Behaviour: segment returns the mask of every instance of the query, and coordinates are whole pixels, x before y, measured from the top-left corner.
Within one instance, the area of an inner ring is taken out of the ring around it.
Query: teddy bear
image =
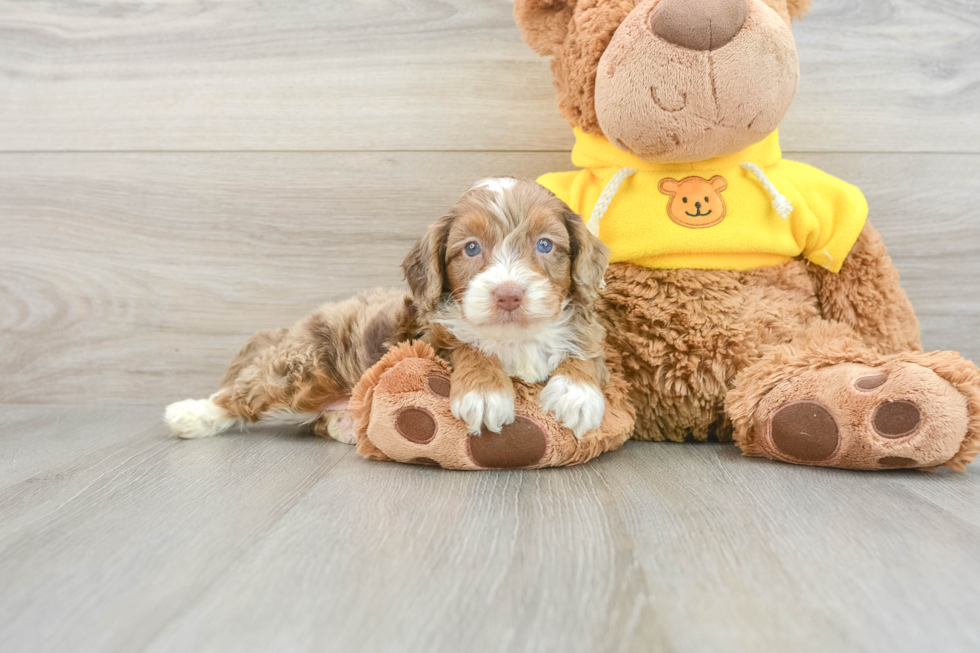
[[[364,456],[469,469],[577,464],[618,446],[629,428],[633,439],[650,441],[733,440],[745,454],[797,464],[867,470],[948,467],[961,472],[980,451],[980,369],[954,352],[923,352],[917,319],[882,240],[868,220],[869,208],[859,189],[815,168],[782,158],[777,130],[794,97],[800,71],[790,24],[809,8],[809,0],[515,0],[515,18],[528,45],[550,60],[561,113],[574,129],[573,171],[545,174],[538,181],[578,212],[612,252],[598,306],[614,381],[606,399],[610,421],[578,443],[535,406],[536,388],[518,386],[519,409],[536,413],[496,436],[468,437],[431,386],[431,378],[448,379],[448,368],[420,343],[395,349],[361,380],[351,405],[358,422],[358,449]],[[393,423],[415,404],[425,404],[429,419],[406,430]],[[414,441],[404,431],[421,429]],[[443,433],[437,447],[429,436]]]
[[[733,439],[745,454],[800,464],[872,470],[947,467],[962,471],[980,450],[980,371],[956,352],[922,352],[917,319],[882,240],[868,219],[868,205],[858,189],[815,168],[781,158],[777,130],[794,97],[800,71],[790,23],[808,11],[810,0],[515,0],[515,17],[528,45],[550,59],[560,111],[576,132],[572,161],[580,170],[545,175],[539,180],[580,214],[613,252],[599,311],[605,321],[609,348],[620,354],[636,415],[634,439],[660,441]]]

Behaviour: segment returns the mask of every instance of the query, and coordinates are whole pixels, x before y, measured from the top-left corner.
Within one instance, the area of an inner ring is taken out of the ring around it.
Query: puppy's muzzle
[[[525,294],[523,289],[518,286],[510,284],[498,286],[492,294],[498,308],[503,311],[512,312],[520,307]]]

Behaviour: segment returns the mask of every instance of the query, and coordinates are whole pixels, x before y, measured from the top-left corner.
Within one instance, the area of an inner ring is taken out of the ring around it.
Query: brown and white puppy
[[[353,443],[353,423],[345,404],[362,373],[378,361],[392,343],[423,338],[454,365],[450,399],[453,415],[466,422],[472,434],[486,428],[495,432],[514,420],[514,390],[510,377],[548,384],[541,395],[542,406],[579,437],[599,426],[605,409],[602,389],[608,378],[603,355],[604,332],[594,316],[594,305],[607,263],[607,249],[566,205],[536,183],[496,177],[476,184],[413,248],[402,264],[411,292],[376,290],[320,309],[291,328],[265,331],[253,335],[227,370],[218,391],[208,399],[179,401],[167,407],[165,420],[178,436],[189,438],[212,436],[245,422],[267,421],[311,425],[315,433]]]
[[[476,435],[484,426],[495,433],[514,420],[514,391],[510,376],[532,383],[548,382],[541,395],[542,406],[579,437],[600,425],[604,410],[602,389],[608,377],[603,354],[604,331],[595,318],[594,306],[608,261],[607,248],[587,230],[581,218],[539,184],[508,178],[493,178],[476,184],[445,217],[434,224],[406,258],[405,271],[421,321],[429,326],[432,345],[449,356],[454,369],[450,399],[451,411]]]

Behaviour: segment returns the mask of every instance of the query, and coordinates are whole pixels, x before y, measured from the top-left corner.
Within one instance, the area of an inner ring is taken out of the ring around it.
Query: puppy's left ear
[[[600,286],[603,281],[609,261],[609,251],[606,245],[596,236],[589,231],[581,217],[568,208],[563,216],[570,240],[570,250],[572,262],[572,269],[571,273],[573,285],[572,293],[577,295],[584,301],[590,304],[596,300]]]
[[[429,227],[426,233],[414,245],[402,263],[403,273],[411,291],[414,302],[420,314],[427,315],[435,311],[441,299],[445,284],[445,252],[452,216],[447,215]]]

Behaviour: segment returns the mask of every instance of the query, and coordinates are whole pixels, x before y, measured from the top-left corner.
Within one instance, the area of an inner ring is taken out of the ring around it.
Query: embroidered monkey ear
[[[515,0],[514,17],[526,43],[539,54],[543,56],[555,56],[564,42],[568,32],[575,0]]]
[[[717,175],[710,179],[709,183],[713,189],[720,193],[727,188],[727,181],[723,176]]]
[[[679,187],[679,182],[672,178],[663,178],[658,185],[658,188],[660,192],[666,195],[674,195]]]

